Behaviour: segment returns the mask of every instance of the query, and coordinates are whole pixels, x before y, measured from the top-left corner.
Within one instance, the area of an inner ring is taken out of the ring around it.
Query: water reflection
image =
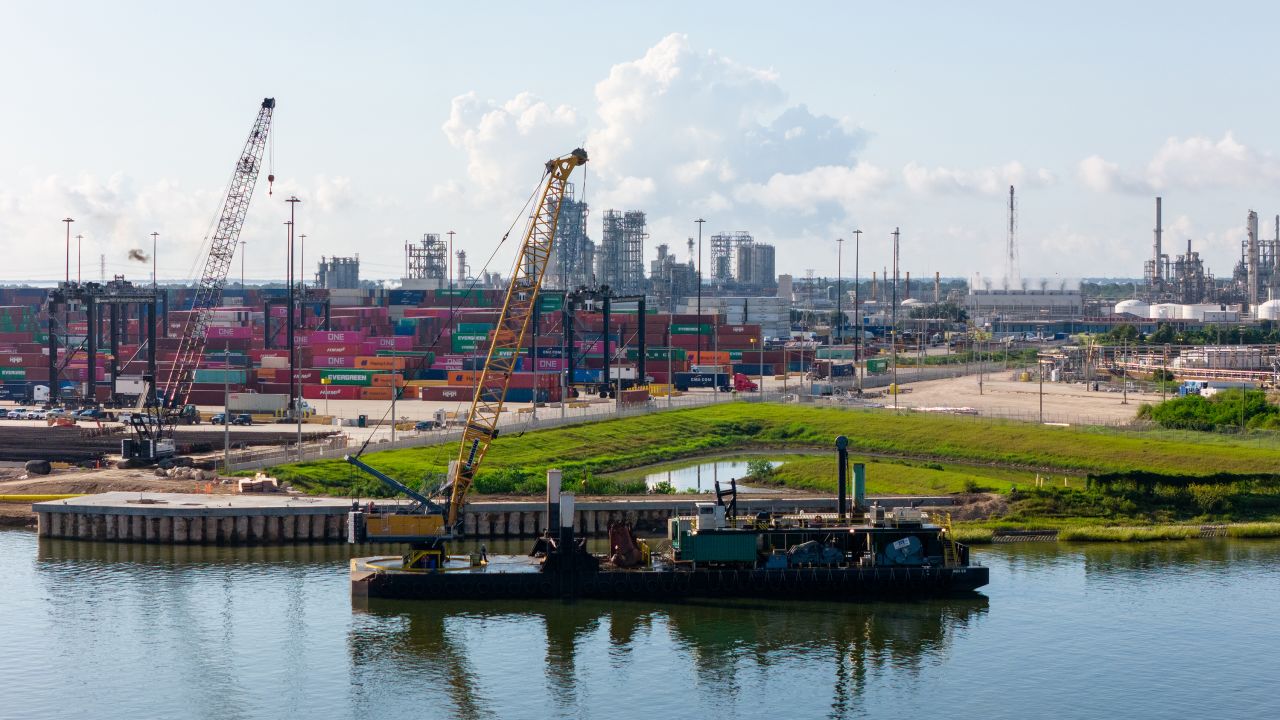
[[[601,663],[613,678],[623,677],[639,683],[632,657],[637,646],[645,644],[648,657],[658,650],[669,659],[662,672],[670,683],[687,669],[706,696],[733,703],[742,687],[757,687],[759,674],[785,674],[799,659],[823,678],[831,714],[841,718],[856,710],[869,676],[886,671],[915,673],[926,663],[946,653],[952,638],[987,614],[987,599],[981,596],[961,601],[854,604],[812,603],[773,604],[757,602],[668,604],[577,602],[482,603],[370,601],[358,608],[365,616],[355,623],[349,643],[354,672],[365,691],[386,701],[388,689],[420,677],[441,691],[450,716],[473,717],[512,712],[502,697],[488,697],[483,676],[500,675],[489,647],[495,636],[508,655],[523,658],[510,669],[529,686],[529,703],[535,703],[545,681],[545,704],[569,716],[604,701],[592,685]]]
[[[731,479],[741,480],[749,474],[748,460],[728,460],[727,461],[705,462],[687,466],[674,466],[650,473],[645,476],[646,484],[651,488],[663,482],[670,483],[677,491],[694,490],[701,492],[710,492],[715,486],[715,482],[719,481],[722,487],[727,487]],[[755,487],[739,484],[738,489],[743,492],[758,493],[775,493],[776,489]],[[783,464],[780,460],[769,463],[775,468]]]

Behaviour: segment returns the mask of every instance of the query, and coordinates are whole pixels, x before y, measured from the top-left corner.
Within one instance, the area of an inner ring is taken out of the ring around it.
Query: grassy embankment
[[[558,466],[566,472],[566,486],[587,494],[644,492],[642,473],[625,470],[702,455],[762,452],[788,460],[768,481],[790,487],[835,492],[835,470],[830,451],[835,434],[848,435],[853,460],[868,462],[868,492],[878,494],[931,494],[981,490],[1003,493],[1007,506],[997,516],[965,529],[976,540],[995,529],[1070,529],[1062,539],[1154,539],[1149,526],[1160,525],[1168,538],[1193,532],[1182,527],[1207,523],[1280,520],[1280,446],[1248,438],[1179,431],[1131,432],[1099,429],[1050,427],[973,418],[744,403],[727,404],[499,437],[475,485],[478,493],[536,494],[544,490],[545,469]],[[375,481],[339,460],[276,467],[276,476],[310,492],[373,494],[382,491]],[[372,453],[364,458],[376,467],[412,484],[442,473],[457,447],[449,446]],[[1243,526],[1232,533],[1280,534],[1280,523]],[[815,455],[796,455],[797,450],[823,451]],[[1045,479],[1042,487],[1034,486],[1037,474]]]

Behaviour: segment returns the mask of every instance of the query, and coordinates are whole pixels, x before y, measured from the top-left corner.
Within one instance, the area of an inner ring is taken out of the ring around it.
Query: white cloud
[[[548,158],[571,150],[584,134],[576,110],[566,105],[553,106],[526,91],[502,103],[481,100],[473,92],[458,96],[452,100],[450,114],[442,129],[450,144],[466,153],[467,186],[451,180],[432,187],[432,197],[443,199],[469,199],[473,204],[499,207],[529,190],[531,174]]]
[[[1077,168],[1077,177],[1085,187],[1096,192],[1119,192],[1143,194],[1179,189],[1193,190],[1237,187],[1280,186],[1280,160],[1268,153],[1256,151],[1241,143],[1228,131],[1218,140],[1200,136],[1184,138],[1171,137],[1153,154],[1142,173],[1130,171],[1097,155],[1093,155],[1081,161]]]
[[[865,162],[854,166],[822,166],[797,174],[776,173],[764,183],[744,184],[737,187],[734,196],[739,202],[753,203],[770,210],[788,210],[811,216],[825,205],[835,205],[850,212],[859,201],[883,189],[888,175],[876,167]]]
[[[1263,183],[1272,184],[1280,179],[1280,162],[1273,156],[1255,151],[1238,142],[1230,131],[1216,141],[1205,137],[1169,138],[1153,157],[1147,167],[1147,180],[1156,190],[1172,186],[1187,188],[1200,188],[1220,186],[1247,186]]]
[[[902,175],[906,187],[914,192],[924,194],[1002,194],[1012,185],[1023,187],[1028,186],[1044,186],[1052,184],[1056,180],[1049,170],[1042,168],[1033,173],[1029,174],[1021,163],[1014,161],[998,167],[981,168],[974,170],[964,170],[941,167],[928,168],[912,161],[903,168]]]

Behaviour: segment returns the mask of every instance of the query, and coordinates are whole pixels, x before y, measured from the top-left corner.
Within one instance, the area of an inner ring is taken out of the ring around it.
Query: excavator
[[[498,425],[509,384],[525,339],[549,261],[567,182],[573,170],[587,162],[587,152],[581,148],[547,162],[534,209],[522,238],[499,317],[466,420],[456,460],[451,461],[446,482],[428,497],[363,462],[358,455],[347,455],[344,460],[383,482],[388,488],[413,500],[412,506],[390,510],[370,506],[367,512],[356,509],[349,515],[349,541],[408,543],[403,567],[409,569],[432,569],[444,566],[447,542],[461,536],[461,513],[466,496],[489,449],[498,434]]]

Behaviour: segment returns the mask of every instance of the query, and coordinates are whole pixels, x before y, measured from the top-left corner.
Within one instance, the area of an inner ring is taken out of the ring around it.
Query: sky
[[[855,239],[860,275],[891,265],[892,231],[901,228],[901,267],[915,276],[1003,276],[1010,187],[1017,186],[1019,272],[1024,278],[1136,277],[1151,252],[1155,195],[1163,195],[1166,251],[1180,253],[1189,239],[1218,277],[1231,275],[1251,208],[1269,237],[1280,209],[1279,101],[1267,94],[1280,5],[1261,3],[805,3],[793,7],[751,2],[548,3],[0,2],[0,58],[6,78],[0,122],[0,282],[54,282],[66,271],[65,217],[72,217],[71,274],[97,280],[103,256],[107,274],[147,279],[150,265],[129,259],[132,248],[148,254],[156,231],[160,279],[196,278],[222,193],[263,97],[277,98],[268,170],[277,176],[271,196],[262,177],[243,228],[245,276],[259,280],[284,277],[287,198],[294,193],[309,275],[319,255],[359,255],[365,278],[399,278],[406,242],[453,230],[473,269],[509,272],[515,241],[499,244],[539,180],[544,161],[583,145],[592,159],[571,180],[591,207],[590,236],[598,242],[605,208],[648,212],[647,260],[664,241],[682,258],[702,216],[705,233],[745,230],[777,247],[778,273],[835,275],[838,238]],[[854,243],[845,241],[840,270],[853,277]]]

